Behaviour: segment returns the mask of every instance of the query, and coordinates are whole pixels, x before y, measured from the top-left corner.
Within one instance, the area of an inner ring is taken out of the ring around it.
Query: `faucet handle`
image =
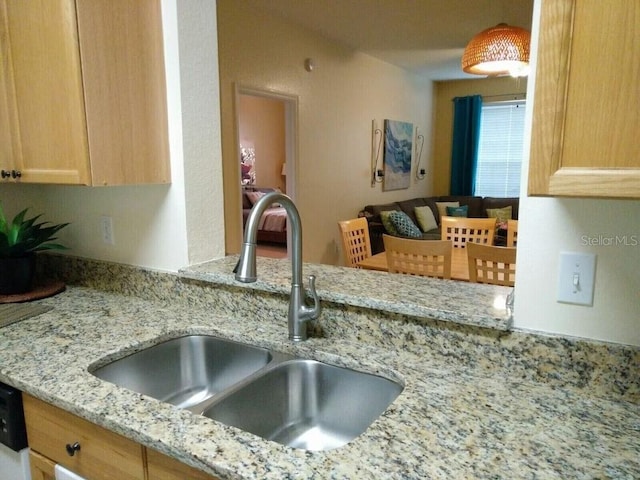
[[[313,306],[310,312],[311,316],[310,319],[316,319],[320,314],[320,301],[316,291],[315,280],[316,282],[316,275],[309,275],[308,279],[309,283],[309,293],[313,301]]]

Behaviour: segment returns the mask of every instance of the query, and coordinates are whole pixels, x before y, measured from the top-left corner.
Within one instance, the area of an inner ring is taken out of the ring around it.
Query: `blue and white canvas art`
[[[384,155],[383,159],[384,165],[383,190],[390,190],[407,189],[410,185],[413,145],[413,124],[411,123],[384,119]]]

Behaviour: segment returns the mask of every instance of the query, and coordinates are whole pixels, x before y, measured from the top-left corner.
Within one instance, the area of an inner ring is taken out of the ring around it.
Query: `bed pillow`
[[[397,231],[400,236],[412,238],[422,238],[422,233],[419,228],[415,225],[411,219],[405,212],[398,211],[394,211],[390,213],[389,218],[391,222]]]
[[[458,201],[454,202],[436,202],[437,210],[438,208],[439,217],[447,216],[446,209],[448,207],[459,207],[460,205]]]
[[[415,207],[414,210],[419,226],[423,232],[427,232],[438,228],[433,212],[429,206],[421,206],[419,207]]]
[[[255,205],[261,197],[262,198],[265,194],[265,192],[256,191],[254,192],[246,192],[246,195],[252,205]]]
[[[251,204],[249,207],[250,208],[256,204],[262,197],[268,193],[269,192],[263,192],[257,191],[259,192],[246,192],[245,194]],[[275,202],[277,203],[273,203],[267,208],[281,208],[282,204]]]
[[[446,207],[447,216],[456,217],[468,217],[468,207],[469,206],[465,205],[464,206],[454,207],[449,207],[451,206]]]
[[[486,209],[487,214],[488,218],[496,218],[496,221],[500,223],[505,223],[512,218],[512,206],[510,205],[502,208]]]
[[[381,211],[380,214],[381,221],[387,233],[394,236],[399,236],[399,232],[398,232],[393,224],[390,219],[390,214],[394,211]]]

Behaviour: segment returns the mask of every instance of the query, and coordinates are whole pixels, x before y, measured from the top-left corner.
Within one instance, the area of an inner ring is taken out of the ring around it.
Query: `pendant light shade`
[[[485,30],[473,37],[466,47],[461,62],[463,71],[471,74],[497,76],[509,74],[513,76],[527,76],[529,69],[530,39],[530,31],[502,23]]]

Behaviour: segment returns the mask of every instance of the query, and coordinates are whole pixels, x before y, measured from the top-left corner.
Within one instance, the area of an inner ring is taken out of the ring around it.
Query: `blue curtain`
[[[482,106],[482,99],[480,95],[453,98],[454,106],[454,114],[452,147],[451,170],[450,195],[473,195],[479,142],[480,122]]]

